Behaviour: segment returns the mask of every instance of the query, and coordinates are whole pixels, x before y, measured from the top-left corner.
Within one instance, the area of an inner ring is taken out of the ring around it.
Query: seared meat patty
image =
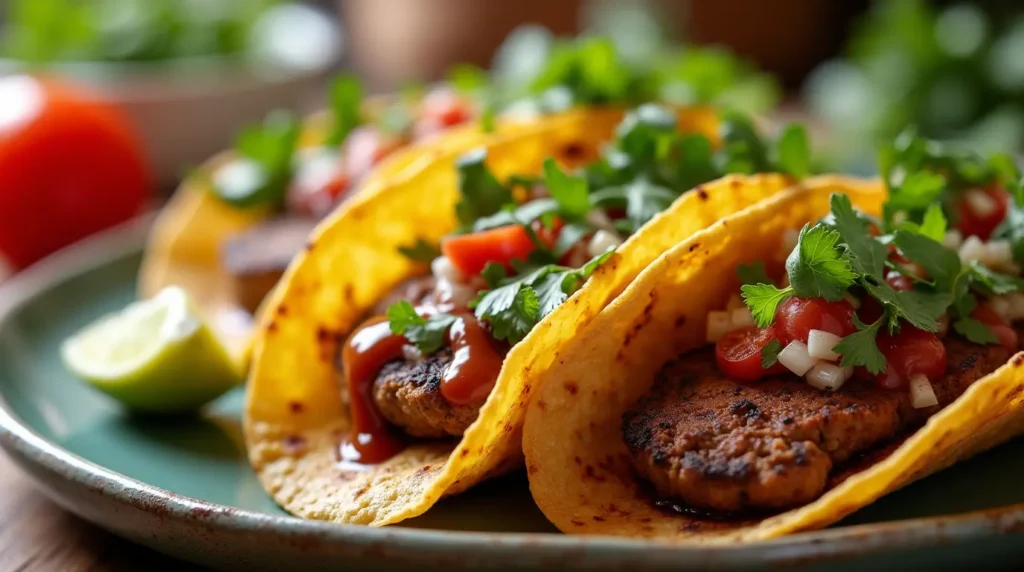
[[[931,408],[913,409],[908,391],[890,391],[852,380],[835,393],[819,391],[791,375],[769,377],[748,386],[726,378],[716,367],[713,347],[691,354],[665,366],[651,390],[622,415],[622,432],[637,472],[654,485],[657,493],[699,508],[727,512],[750,510],[781,510],[809,503],[825,492],[830,470],[855,454],[893,439],[924,422],[932,413],[956,400],[972,383],[1003,365],[1012,354],[1000,345],[979,346],[952,335],[945,340],[948,364],[945,377],[931,382],[940,405]]]
[[[463,405],[452,404],[441,394],[441,381],[445,370],[452,361],[452,351],[446,348],[421,360],[413,361],[393,361],[384,366],[374,382],[373,399],[377,408],[389,422],[401,428],[408,435],[424,438],[436,438],[461,435],[477,418],[482,403]]]

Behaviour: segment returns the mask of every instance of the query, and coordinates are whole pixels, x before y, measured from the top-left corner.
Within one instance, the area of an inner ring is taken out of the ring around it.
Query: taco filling
[[[578,289],[597,268],[607,260],[618,245],[689,189],[730,172],[786,172],[799,177],[807,173],[807,138],[800,126],[789,126],[771,148],[755,131],[747,118],[733,113],[722,118],[720,148],[716,149],[705,135],[679,132],[675,113],[655,105],[644,105],[626,116],[603,156],[587,164],[570,164],[567,171],[549,157],[540,176],[513,176],[502,183],[489,171],[482,151],[466,155],[458,165],[462,199],[456,208],[459,230],[441,240],[439,247],[422,241],[402,249],[404,255],[429,265],[431,274],[405,283],[384,299],[391,302],[352,333],[339,355],[340,386],[352,412],[353,428],[340,447],[341,461],[373,464],[383,462],[401,450],[409,438],[460,437],[474,421],[500,375],[505,355],[537,324]]]
[[[1004,365],[1018,349],[1024,311],[1024,288],[1017,256],[1022,235],[1019,175],[1011,162],[955,153],[908,134],[885,156],[890,197],[879,220],[856,211],[845,195],[832,195],[830,216],[786,234],[779,257],[739,267],[740,289],[725,308],[707,313],[706,348],[677,357],[658,373],[652,387],[621,414],[621,432],[634,470],[668,506],[717,514],[773,513],[809,504],[843,479],[845,465],[906,437],[982,379]]]

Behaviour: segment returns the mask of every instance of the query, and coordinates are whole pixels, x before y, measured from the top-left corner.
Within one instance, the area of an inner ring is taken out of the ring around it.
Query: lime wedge
[[[115,398],[132,410],[165,413],[193,410],[219,396],[240,382],[242,374],[226,348],[200,316],[184,290],[174,285],[164,289],[152,299],[135,303],[121,311],[102,318],[63,343],[62,358],[68,369],[100,390]]]

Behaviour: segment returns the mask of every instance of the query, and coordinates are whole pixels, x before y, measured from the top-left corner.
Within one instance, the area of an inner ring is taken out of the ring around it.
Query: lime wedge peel
[[[240,369],[214,331],[206,324],[184,290],[174,285],[161,291],[152,299],[135,303],[121,311],[102,318],[64,342],[61,352],[64,363],[69,370],[133,410],[168,413],[196,409],[239,383],[242,377]]]

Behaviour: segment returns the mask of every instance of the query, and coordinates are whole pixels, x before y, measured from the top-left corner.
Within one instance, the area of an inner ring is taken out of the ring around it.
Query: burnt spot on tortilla
[[[468,456],[470,452],[469,449],[461,449],[460,452],[460,457],[464,458]]]
[[[572,381],[563,383],[564,389],[572,395],[576,395],[578,393],[579,387],[577,383]]]
[[[570,521],[573,525],[581,527],[585,526],[585,522],[580,521],[576,520],[572,520]]]
[[[528,474],[532,475],[536,474],[539,470],[536,465],[532,464],[529,464],[527,468]]]
[[[346,283],[343,287],[343,297],[345,301],[351,303],[354,299],[354,286],[350,283]]]
[[[706,190],[702,187],[698,187],[697,190],[697,194],[698,198],[702,201],[707,201],[709,197],[709,196]]]
[[[272,334],[277,332],[278,330],[278,325],[276,321],[275,320],[271,320],[267,325],[266,327],[266,331],[268,334]]]
[[[573,141],[564,145],[561,150],[561,157],[567,162],[574,163],[583,159],[586,155],[587,151],[584,145],[577,141]]]
[[[288,405],[290,412],[294,414],[301,414],[304,410],[304,403],[297,401],[291,401]]]
[[[284,304],[280,304],[276,309],[276,313],[280,316],[287,316],[288,312],[288,306]]]
[[[644,517],[640,519],[639,518],[639,522],[643,524],[649,523],[653,520],[649,517]]]
[[[1024,363],[1024,353],[1019,353],[1013,357],[1012,364],[1016,367],[1021,367]]]
[[[688,250],[689,252],[693,252],[694,251],[700,247],[700,243],[699,242],[691,245],[690,246]]]
[[[282,444],[286,453],[293,455],[303,452],[306,447],[306,442],[303,437],[296,435],[289,435],[284,438]]]
[[[508,433],[512,432],[513,428],[513,426],[510,422],[506,422],[503,427],[503,432]]]
[[[356,500],[358,499],[368,491],[371,486],[367,483],[355,491],[353,495],[353,499]]]
[[[604,517],[595,515],[595,516],[592,517],[594,521],[599,522],[605,522],[606,520]]]
[[[680,328],[684,326],[686,324],[687,320],[686,316],[684,315],[679,315],[675,320],[674,324],[676,328]]]
[[[537,404],[537,406],[540,410],[545,411],[547,406],[545,401],[541,399],[538,399]]]
[[[742,188],[743,184],[742,180],[737,179],[733,179],[730,184],[733,189],[738,189]]]
[[[305,248],[306,252],[311,252],[316,246],[316,242],[311,240],[306,243]]]
[[[580,456],[574,456],[574,461],[577,465],[582,466],[583,462]]]

